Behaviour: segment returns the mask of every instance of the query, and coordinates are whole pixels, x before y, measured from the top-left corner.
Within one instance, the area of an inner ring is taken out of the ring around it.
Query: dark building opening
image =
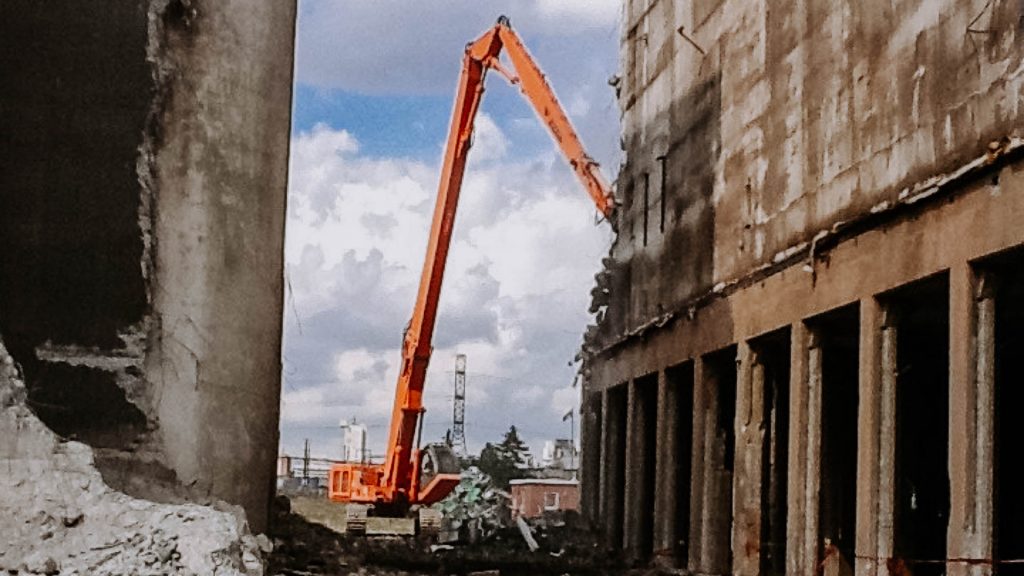
[[[586,395],[586,401],[585,414],[583,422],[587,427],[586,431],[581,433],[581,441],[583,449],[581,467],[581,477],[588,486],[582,495],[585,499],[583,510],[584,514],[592,520],[597,517],[600,506],[599,480],[601,473],[601,465],[600,458],[602,431],[603,424],[602,419],[602,394],[591,392]]]
[[[949,298],[948,277],[944,275],[919,282],[900,290],[886,301],[893,314],[897,331],[896,422],[894,534],[894,554],[908,562],[916,560],[931,561],[913,566],[918,575],[943,574],[945,570],[946,546],[950,501],[948,466],[949,410]]]
[[[635,525],[639,531],[636,538],[638,558],[649,559],[653,551],[654,507],[654,498],[656,478],[657,410],[657,402],[658,382],[656,373],[635,380],[635,428],[634,432],[635,444],[629,447],[630,451],[635,451],[634,457],[637,467],[634,473],[633,481],[638,483],[636,494],[637,500],[631,503],[639,517]]]
[[[4,6],[17,16],[0,23],[0,127],[0,292],[0,329],[9,352],[23,367],[32,410],[59,435],[78,438],[97,447],[123,447],[146,425],[143,413],[126,399],[112,370],[38,359],[37,348],[70,346],[98,355],[121,355],[126,347],[123,336],[142,321],[148,309],[146,280],[143,268],[144,240],[140,225],[141,187],[136,167],[154,87],[153,72],[146,58],[146,3],[95,4],[18,2]]]
[[[705,483],[710,495],[710,507],[703,512],[709,520],[708,529],[704,535],[710,563],[706,568],[709,572],[724,574],[731,572],[732,559],[731,542],[733,484],[735,441],[736,392],[737,381],[736,360],[737,350],[735,345],[704,357],[704,379],[711,405],[706,416],[706,438],[710,441],[705,448]]]
[[[1024,436],[1024,375],[1020,355],[1024,348],[1024,274],[1021,267],[1024,263],[1024,254],[1018,252],[993,268],[995,283],[995,453],[994,465],[995,497],[993,510],[995,535],[994,542],[994,557],[996,561],[996,573],[1002,576],[1024,576],[1024,564],[1002,564],[1003,560],[1024,560],[1024,452],[1020,441]]]
[[[830,541],[848,562],[853,562],[855,547],[858,413],[859,391],[859,308],[855,304],[829,313],[814,321],[812,328],[817,335],[820,352],[821,402],[820,437],[819,542]]]
[[[674,515],[672,519],[675,523],[674,533],[678,535],[672,554],[677,558],[684,559],[688,557],[690,537],[688,533],[691,507],[691,489],[693,418],[693,387],[694,377],[693,362],[667,368],[666,379],[670,392],[669,397],[674,401],[670,407],[676,413],[674,436],[675,451],[671,456],[670,465],[674,466],[674,473],[677,483],[674,488],[676,492]]]
[[[786,571],[786,539],[789,408],[790,352],[791,347],[790,330],[784,329],[758,339],[752,343],[762,375],[763,389],[763,401],[762,426],[764,437],[762,448],[761,523],[760,568],[762,575],[784,575]]]
[[[147,430],[147,418],[137,407],[126,399],[124,391],[118,386],[113,373],[61,363],[44,363],[37,372],[35,385],[29,389],[28,404],[42,421],[60,436],[84,442],[95,448],[127,448]]]
[[[607,396],[608,430],[606,435],[608,452],[606,462],[607,501],[608,541],[614,547],[621,547],[623,542],[623,526],[625,506],[626,444],[627,416],[627,385],[618,385],[608,390]]]

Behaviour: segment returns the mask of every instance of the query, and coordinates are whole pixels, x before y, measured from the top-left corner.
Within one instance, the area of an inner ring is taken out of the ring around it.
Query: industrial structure
[[[858,576],[1019,573],[1024,553],[1024,480],[1021,369],[1015,356],[1024,344],[1024,148],[1024,30],[1024,5],[985,0],[782,2],[627,0],[622,4],[621,77],[613,80],[621,110],[626,161],[617,179],[618,234],[594,296],[598,320],[584,342],[582,506],[610,544],[635,559],[677,566],[696,574],[812,576],[853,570]]]
[[[464,458],[468,453],[466,444],[465,429],[466,369],[466,354],[456,354],[453,399],[453,424],[450,442],[456,455]]]

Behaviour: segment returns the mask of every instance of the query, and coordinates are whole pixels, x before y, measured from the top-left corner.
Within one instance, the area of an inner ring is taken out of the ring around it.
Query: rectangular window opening
[[[712,441],[705,448],[705,482],[709,505],[704,512],[711,520],[708,532],[703,535],[708,556],[706,569],[716,573],[729,574],[732,564],[731,537],[733,517],[732,513],[737,375],[736,365],[737,347],[735,345],[705,356],[703,361],[705,389],[710,401],[705,408],[705,425],[711,434],[706,436]]]
[[[819,355],[821,391],[820,427],[819,524],[818,544],[819,560],[825,557],[824,543],[827,539],[838,549],[843,561],[852,564],[855,558],[857,451],[859,387],[859,306],[852,305],[827,313],[808,324],[818,337],[818,349],[810,352]]]
[[[675,468],[676,486],[669,486],[675,493],[675,513],[672,519],[676,524],[674,532],[677,536],[674,552],[675,558],[688,559],[690,537],[689,533],[691,509],[691,488],[693,425],[693,397],[694,363],[689,362],[666,369],[666,378],[669,391],[669,410],[675,410],[675,419],[676,425],[674,430],[676,451],[671,456],[671,463]]]
[[[559,493],[555,492],[544,492],[544,506],[545,510],[559,510]]]
[[[885,301],[893,316],[896,332],[896,364],[895,465],[894,554],[909,564],[917,576],[939,576],[945,573],[947,530],[950,506],[950,491],[948,471],[949,405],[949,295],[948,276],[942,275],[901,288]]]
[[[616,548],[621,547],[623,539],[623,526],[625,506],[626,440],[627,416],[627,384],[620,384],[608,390],[607,397],[608,409],[608,449],[607,468],[608,496],[611,500],[608,504],[608,520],[609,531],[606,535],[611,545]]]
[[[762,424],[764,435],[762,446],[761,507],[761,548],[760,563],[762,576],[783,576],[786,572],[786,537],[789,422],[789,392],[791,349],[790,329],[786,328],[757,339],[752,344],[762,376],[763,391]]]
[[[649,558],[653,553],[654,501],[656,482],[657,406],[658,381],[656,373],[635,380],[636,426],[634,437],[636,443],[629,448],[636,451],[636,461],[639,467],[635,472],[635,479],[639,484],[638,501],[633,503],[640,514],[638,546],[638,554],[640,558]]]

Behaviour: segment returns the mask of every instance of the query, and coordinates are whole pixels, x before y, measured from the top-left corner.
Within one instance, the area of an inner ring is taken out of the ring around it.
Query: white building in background
[[[562,438],[563,439],[550,440],[546,441],[542,453],[541,464],[542,468],[558,470],[574,470],[578,468],[579,462],[577,451],[571,440]]]
[[[342,460],[348,462],[364,462],[367,460],[366,443],[367,427],[363,424],[357,424],[354,418],[351,423],[343,419],[340,424],[343,433]]]

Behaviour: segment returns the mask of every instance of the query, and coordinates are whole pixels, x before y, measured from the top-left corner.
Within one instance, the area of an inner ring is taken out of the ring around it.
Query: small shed
[[[574,510],[578,510],[579,502],[579,481],[574,479],[540,478],[514,479],[510,481],[511,495],[511,507],[513,517],[521,516],[525,518],[533,518],[542,516],[545,512]]]

